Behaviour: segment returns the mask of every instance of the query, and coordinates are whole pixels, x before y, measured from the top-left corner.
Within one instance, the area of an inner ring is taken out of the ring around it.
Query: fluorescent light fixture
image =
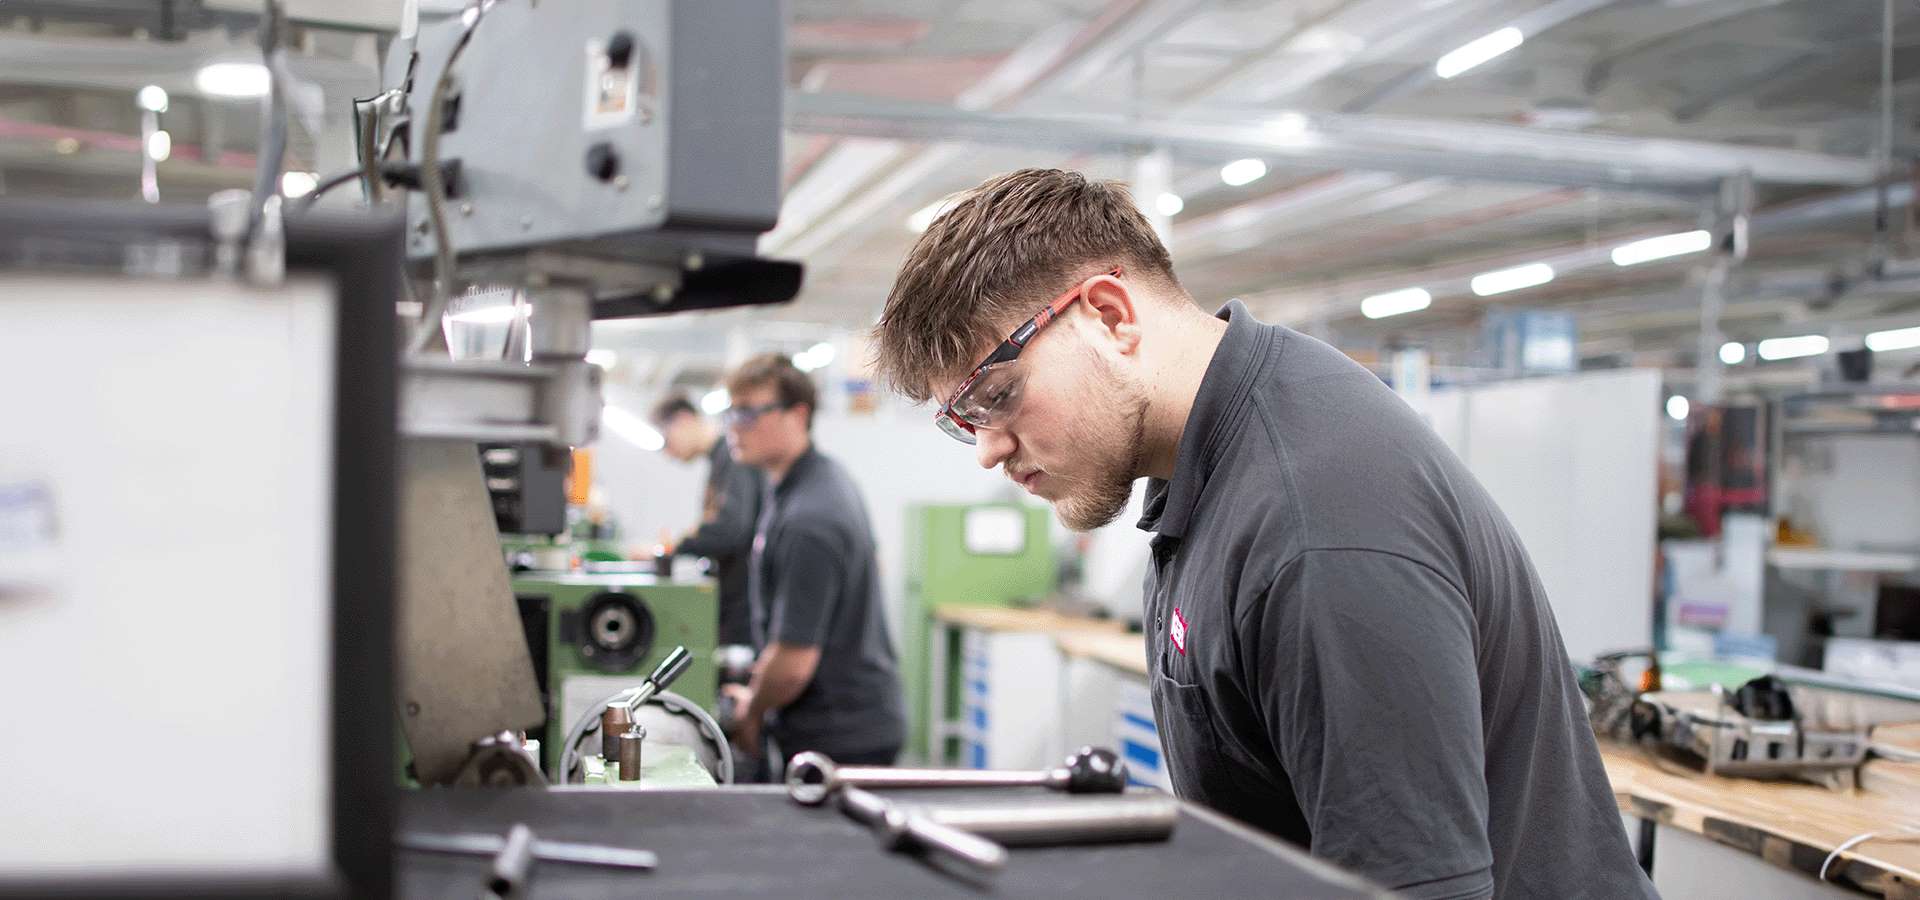
[[[1156,197],[1155,208],[1160,215],[1170,217],[1180,214],[1184,208],[1184,201],[1179,195],[1169,192],[1162,192]]]
[[[1245,158],[1228,163],[1220,169],[1220,179],[1229,186],[1243,186],[1264,177],[1267,173],[1267,166],[1262,160],[1254,158]]]
[[[1310,120],[1304,114],[1289,111],[1280,114],[1266,121],[1264,127],[1269,136],[1280,138],[1301,136],[1310,130]]]
[[[1496,31],[1470,42],[1442,56],[1435,65],[1435,73],[1440,78],[1451,79],[1519,47],[1525,39],[1520,29],[1511,26]]]
[[[729,392],[724,388],[718,388],[701,397],[700,405],[702,410],[709,415],[719,415],[731,406],[731,398]]]
[[[298,198],[309,194],[317,187],[318,179],[316,174],[302,171],[289,171],[282,174],[281,185],[282,194],[289,198]]]
[[[1761,340],[1758,345],[1758,355],[1762,360],[1773,361],[1820,355],[1828,351],[1829,341],[1824,335],[1805,335]]]
[[[1615,265],[1625,267],[1681,255],[1705,251],[1712,246],[1712,234],[1704,229],[1689,232],[1666,235],[1633,242],[1619,246],[1612,251],[1611,258]]]
[[[169,132],[162,130],[157,130],[147,137],[145,148],[147,156],[155,162],[164,162],[170,157],[171,145],[171,138]]]
[[[964,197],[960,192],[942,198],[920,209],[909,216],[907,222],[908,229],[915,233],[924,233],[935,220],[948,211]]]
[[[1867,347],[1874,352],[1886,352],[1920,347],[1920,327],[1908,328],[1875,332],[1866,336],[1865,341]]]
[[[1490,296],[1545,284],[1553,280],[1556,275],[1552,267],[1543,263],[1536,263],[1485,273],[1474,277],[1470,283],[1471,290],[1478,296]]]
[[[585,361],[590,364],[605,369],[611,369],[617,362],[617,353],[611,349],[596,348],[588,351],[585,355]]]
[[[494,324],[510,322],[517,318],[529,318],[531,313],[531,306],[525,304],[517,305],[507,304],[464,311],[448,316],[449,321],[476,324]]]
[[[820,342],[794,356],[793,361],[796,367],[805,372],[810,372],[823,368],[832,362],[836,355],[836,350],[833,344],[826,342]]]
[[[167,111],[169,103],[168,93],[158,85],[146,85],[137,93],[137,102],[140,108],[153,113],[161,113]]]
[[[1432,298],[1430,292],[1422,288],[1408,288],[1370,296],[1362,300],[1360,307],[1362,314],[1368,319],[1376,319],[1423,310],[1430,306]]]
[[[263,96],[269,92],[271,81],[270,72],[264,64],[250,62],[224,62],[209,64],[198,70],[195,76],[195,86],[201,93],[211,96],[233,98],[255,98]]]
[[[658,451],[664,447],[664,439],[660,432],[634,414],[619,407],[608,405],[602,408],[601,426],[606,430],[646,451]]]
[[[1718,354],[1720,361],[1726,365],[1738,365],[1745,360],[1747,353],[1745,345],[1738,342],[1726,342],[1720,347]]]
[[[1686,397],[1679,395],[1672,395],[1667,400],[1665,406],[1667,415],[1672,419],[1678,421],[1686,421],[1690,410],[1690,403]]]

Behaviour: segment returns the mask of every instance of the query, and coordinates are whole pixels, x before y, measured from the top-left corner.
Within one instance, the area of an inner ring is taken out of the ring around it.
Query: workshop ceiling
[[[1360,350],[1405,337],[1428,341],[1444,355],[1469,346],[1488,307],[1568,309],[1580,319],[1583,351],[1612,361],[1675,366],[1691,360],[1703,254],[1630,269],[1581,267],[1540,288],[1489,298],[1438,290],[1428,311],[1372,322],[1357,314],[1360,297],[1556,252],[1703,227],[1716,184],[1699,172],[1754,167],[1756,211],[1802,210],[1756,240],[1730,300],[1729,336],[1755,339],[1802,321],[1881,320],[1913,309],[1912,292],[1870,281],[1872,206],[1835,200],[1869,190],[1882,142],[1880,66],[1886,6],[1875,0],[791,0],[788,204],[765,250],[806,260],[810,271],[800,300],[777,314],[796,339],[870,326],[911,240],[910,216],[996,172],[1024,165],[1061,165],[1128,180],[1139,154],[1163,146],[1184,208],[1171,218],[1171,245],[1184,283],[1206,305],[1242,296],[1264,314]],[[160,168],[162,191],[179,198],[246,183],[258,125],[252,106],[194,97],[184,59],[251,45],[246,18],[227,3],[0,3],[0,192],[125,198],[137,192],[139,122],[120,72],[161,65],[180,68],[173,159]],[[1276,148],[1265,177],[1237,187],[1222,183],[1218,168],[1235,157],[1159,120],[1227,130],[1283,120],[1369,150],[1355,155]],[[380,59],[372,37],[315,13],[298,36],[302,64],[338,105]],[[1892,157],[1906,171],[1920,65],[1920,8],[1894,3]],[[1527,35],[1520,47],[1450,80],[1434,74],[1440,55],[1512,24]],[[637,348],[678,330],[746,321],[738,314],[608,330]],[[320,166],[312,135],[294,129],[295,165]],[[1096,125],[1045,133],[1077,113],[1105,117]],[[48,63],[48,44],[80,48],[67,67]],[[118,43],[115,67],[98,61],[107,42]],[[1785,178],[1801,159],[1820,174]],[[968,142],[941,141],[946,124]]]

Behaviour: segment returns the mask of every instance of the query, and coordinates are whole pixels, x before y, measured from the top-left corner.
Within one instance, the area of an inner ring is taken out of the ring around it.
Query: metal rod
[[[644,870],[652,870],[658,866],[658,856],[651,851],[629,848],[534,839],[531,846],[533,858],[541,861]],[[479,833],[454,834],[407,832],[395,836],[395,846],[408,850],[477,856],[494,856],[505,847],[506,839],[498,835]]]
[[[503,842],[501,850],[494,855],[488,887],[493,894],[500,897],[517,896],[527,880],[532,866],[534,837],[530,828],[523,823],[514,823]]]
[[[1164,841],[1171,836],[1179,816],[1178,802],[1156,794],[1109,797],[1085,797],[1057,803],[935,806],[907,808],[936,823],[958,829],[1009,846],[1076,845],[1094,843]]]
[[[872,828],[888,849],[922,849],[940,852],[983,871],[994,871],[1003,867],[1008,856],[1005,848],[989,840],[949,826],[940,824],[916,813],[906,811],[873,794],[858,788],[847,787],[840,791],[841,808],[849,817]]]

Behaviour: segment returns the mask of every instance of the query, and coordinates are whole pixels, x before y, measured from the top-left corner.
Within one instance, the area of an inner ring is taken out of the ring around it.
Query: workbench
[[[754,786],[691,791],[620,792],[578,789],[427,790],[409,793],[400,802],[401,828],[410,831],[503,833],[515,822],[525,823],[542,839],[589,842],[653,850],[660,866],[650,874],[535,862],[527,896],[579,898],[640,896],[825,898],[1056,897],[1234,897],[1363,898],[1388,894],[1308,856],[1298,849],[1185,803],[1170,841],[1047,848],[1011,848],[1006,869],[982,879],[938,868],[929,860],[881,849],[872,833],[832,807],[800,807],[778,786]],[[472,898],[481,890],[488,867],[487,859],[407,851],[396,854],[395,896]],[[1036,804],[1070,802],[1073,798],[1039,789],[886,792],[889,798],[943,802],[1015,799]]]
[[[1863,766],[1860,791],[1839,792],[1811,784],[1711,776],[1637,749],[1602,743],[1602,755],[1622,813],[1654,824],[1653,865],[1655,883],[1665,896],[1701,898],[1755,896],[1782,898],[1843,898],[1863,893],[1894,898],[1920,898],[1920,834],[1864,843],[1840,855],[1829,868],[1825,885],[1816,880],[1824,860],[1845,841],[1867,832],[1896,832],[1904,825],[1920,825],[1919,795],[1896,787],[1920,784],[1920,764],[1875,760]]]
[[[1064,615],[1054,611],[942,604],[931,611],[929,702],[929,741],[937,763],[956,763],[973,768],[1037,768],[1053,764],[1071,748],[1062,743],[1059,716],[1063,666],[1056,636],[1071,634],[1125,634],[1121,622]],[[953,717],[950,654],[957,631],[960,657],[957,719]],[[949,738],[959,738],[962,753],[957,761],[937,756]]]

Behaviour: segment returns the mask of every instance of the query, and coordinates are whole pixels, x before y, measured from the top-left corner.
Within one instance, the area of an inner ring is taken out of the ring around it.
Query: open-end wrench
[[[1021,771],[954,769],[923,769],[870,766],[838,766],[824,754],[809,751],[794,755],[787,768],[786,779],[792,798],[806,805],[819,805],[845,786],[873,789],[907,788],[1035,786],[1075,793],[1122,793],[1126,787],[1125,765],[1111,749],[1084,747],[1066,759],[1063,765],[1052,769]]]
[[[923,849],[942,853],[979,870],[990,872],[1003,868],[1008,852],[997,843],[950,826],[940,824],[927,817],[897,807],[879,796],[856,787],[844,786],[839,791],[841,808],[849,817],[870,827],[880,839],[882,846],[892,850]]]

